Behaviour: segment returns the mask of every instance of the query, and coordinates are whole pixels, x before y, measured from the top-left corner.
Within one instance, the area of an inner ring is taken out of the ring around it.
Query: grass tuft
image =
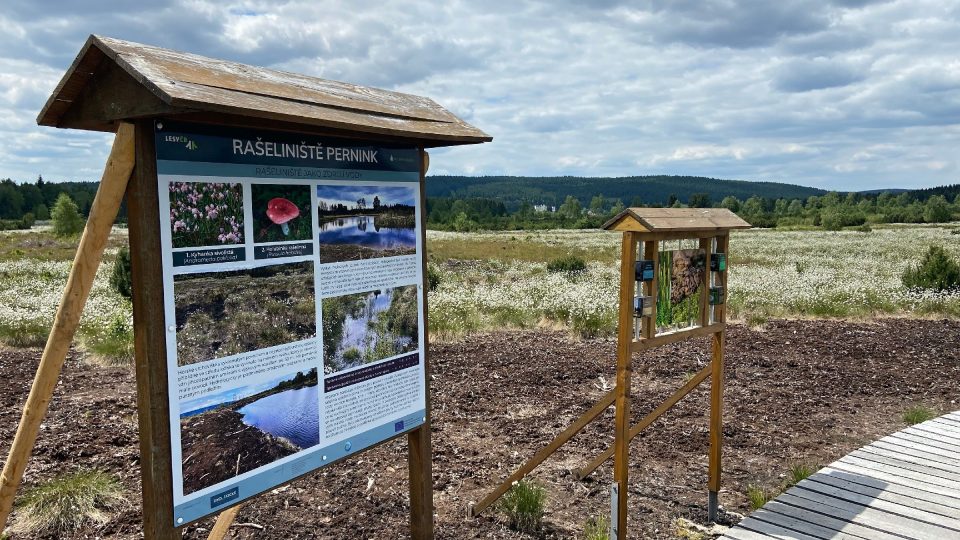
[[[712,537],[697,529],[692,522],[682,518],[678,518],[673,522],[674,534],[678,539],[687,540],[707,540]]]
[[[790,467],[790,479],[787,486],[792,486],[806,479],[816,472],[816,468],[805,463],[796,463]]]
[[[773,493],[759,486],[751,485],[748,488],[747,494],[751,504],[751,508],[755,510],[760,508],[775,497]]]
[[[18,501],[16,519],[11,530],[16,534],[23,534],[27,533],[60,537],[70,536],[76,531],[86,525],[102,525],[110,520],[109,512],[118,508],[126,501],[119,483],[113,476],[99,471],[82,471],[61,476],[25,491]]]
[[[583,536],[584,540],[609,540],[610,519],[605,516],[601,515],[596,517],[592,517],[587,520],[584,526],[584,531]]]
[[[936,418],[938,415],[936,411],[923,405],[916,405],[906,410],[903,415],[902,418],[905,423],[909,425],[914,425]]]
[[[521,480],[514,484],[500,500],[498,507],[508,518],[510,527],[518,532],[533,533],[541,528],[547,495],[545,488],[531,481]]]

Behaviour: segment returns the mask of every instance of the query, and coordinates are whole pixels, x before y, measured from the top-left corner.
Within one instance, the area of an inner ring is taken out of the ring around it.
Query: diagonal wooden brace
[[[711,375],[713,366],[709,364],[696,374],[685,384],[660,405],[630,429],[629,440],[631,440],[668,410]],[[610,447],[585,466],[574,473],[579,481],[588,476],[598,467],[613,456],[614,448]]]
[[[40,426],[45,416],[67,353],[71,344],[103,254],[113,224],[125,193],[127,184],[134,167],[134,130],[131,124],[119,123],[113,145],[76,254],[65,289],[16,433],[0,478],[0,527],[5,525],[12,508],[13,501],[35,443]]]
[[[509,490],[513,483],[520,480],[542,462],[554,453],[564,444],[611,405],[615,401],[616,391],[612,390],[543,448],[507,478],[495,489],[478,503],[472,506],[469,510],[471,516],[476,516],[488,507]]]

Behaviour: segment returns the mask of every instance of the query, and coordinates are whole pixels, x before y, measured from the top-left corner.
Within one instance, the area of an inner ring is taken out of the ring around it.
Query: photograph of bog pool
[[[323,299],[322,304],[322,316],[324,373],[327,375],[419,349],[417,285],[409,285]]]
[[[319,230],[319,260],[324,263],[414,254],[416,250],[416,213],[417,195],[414,187],[373,185],[321,185],[317,187]]]
[[[231,389],[227,391],[182,403],[180,407],[181,459],[184,494],[189,494],[266,465],[319,443],[319,405],[317,368],[289,374],[261,383]]]

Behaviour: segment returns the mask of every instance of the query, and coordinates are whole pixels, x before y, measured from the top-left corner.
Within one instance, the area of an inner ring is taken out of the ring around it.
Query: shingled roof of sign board
[[[99,36],[91,35],[38,116],[39,125],[115,132],[117,122],[152,117],[174,117],[179,119],[242,125],[246,124],[263,126],[265,121],[280,129],[309,129],[333,133],[374,135],[384,139],[413,140],[427,147],[489,142],[493,138],[462,120],[429,98],[258,67]]]
[[[609,230],[658,233],[683,232],[709,232],[751,228],[750,224],[728,209],[722,208],[643,208],[639,207],[626,209],[605,223],[601,228]]]

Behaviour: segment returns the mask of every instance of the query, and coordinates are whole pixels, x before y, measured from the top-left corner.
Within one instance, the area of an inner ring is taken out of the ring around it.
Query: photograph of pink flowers
[[[254,241],[257,243],[311,240],[313,231],[311,205],[311,185],[252,184],[251,191]]]
[[[243,207],[242,186],[238,183],[180,182],[173,182],[169,184],[171,232],[172,247],[177,248],[228,245],[243,244]]]

